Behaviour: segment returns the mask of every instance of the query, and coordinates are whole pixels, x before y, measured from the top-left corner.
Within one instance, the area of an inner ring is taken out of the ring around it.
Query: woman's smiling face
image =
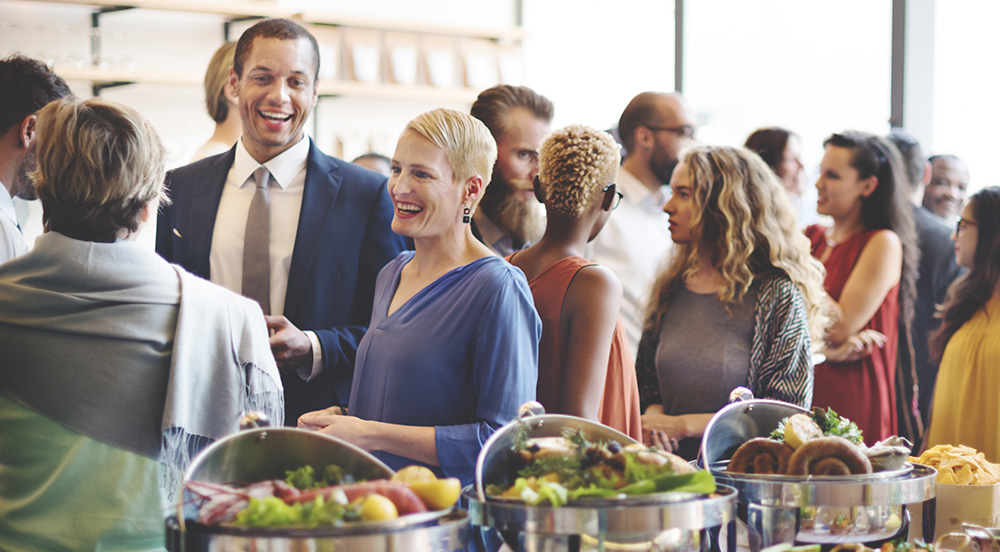
[[[461,227],[461,220],[463,209],[464,187],[454,182],[454,174],[445,151],[415,131],[407,129],[400,138],[391,162],[391,175],[388,182],[388,189],[395,208],[392,229],[395,233],[416,239],[437,237]]]

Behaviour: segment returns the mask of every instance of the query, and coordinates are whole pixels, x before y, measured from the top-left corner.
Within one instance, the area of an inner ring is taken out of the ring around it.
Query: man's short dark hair
[[[507,131],[506,127],[509,113],[515,107],[527,108],[535,117],[548,123],[553,119],[554,107],[550,100],[527,87],[501,84],[481,92],[472,106],[470,114],[484,123],[490,131],[494,138],[498,139]]]
[[[36,112],[52,101],[70,95],[71,91],[63,79],[54,73],[42,62],[19,54],[15,54],[0,61],[0,126],[0,134],[4,134],[27,117]]]
[[[237,76],[242,76],[243,66],[251,50],[255,38],[273,38],[285,40],[307,39],[311,44],[315,60],[314,85],[318,78],[320,56],[318,43],[314,36],[300,25],[292,21],[284,19],[266,19],[257,23],[245,31],[238,40],[234,57],[233,67]]]
[[[907,189],[909,194],[918,190],[923,179],[926,160],[924,153],[919,143],[914,137],[903,131],[899,130],[893,130],[886,138],[895,145],[901,156],[908,181]]]

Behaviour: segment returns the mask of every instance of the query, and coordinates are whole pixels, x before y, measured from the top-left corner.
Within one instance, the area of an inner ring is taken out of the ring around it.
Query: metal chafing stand
[[[197,516],[189,491],[185,490],[177,514],[166,519],[166,548],[172,552],[191,551],[201,552],[230,551],[278,552],[293,551],[381,552],[397,551],[450,552],[465,550],[471,531],[469,514],[462,509],[414,514],[386,522],[362,522],[336,527],[310,529],[300,528],[259,529],[229,526],[205,526],[194,521]],[[359,479],[378,479],[391,477],[393,471],[374,457],[348,443],[320,433],[292,428],[259,428],[242,431],[217,441],[196,457],[185,474],[185,480],[221,483],[250,482],[285,478],[285,470],[294,470],[306,465],[321,466],[336,464]]]
[[[519,551],[704,551],[716,547],[718,530],[727,525],[734,535],[736,491],[722,485],[715,494],[709,496],[692,493],[668,493],[600,499],[584,499],[564,507],[532,506],[516,501],[487,498],[484,485],[491,483],[507,483],[509,452],[522,425],[529,438],[562,436],[565,429],[582,429],[589,440],[616,441],[623,445],[637,443],[632,438],[611,428],[578,417],[543,414],[540,405],[530,403],[522,407],[520,419],[499,429],[485,444],[478,459],[475,489],[469,486],[462,492],[474,524],[497,530],[510,547]]]
[[[739,518],[746,523],[750,550],[756,552],[765,547],[783,543],[815,543],[825,545],[855,542],[873,543],[906,535],[908,522],[907,504],[924,503],[934,498],[934,468],[907,464],[903,469],[856,476],[798,476],[731,474],[724,472],[729,458],[740,445],[750,439],[768,435],[784,417],[807,411],[794,405],[777,401],[761,399],[739,400],[735,402],[725,407],[714,416],[705,431],[699,461],[712,471],[718,481],[738,490]],[[930,540],[931,535],[917,536]]]

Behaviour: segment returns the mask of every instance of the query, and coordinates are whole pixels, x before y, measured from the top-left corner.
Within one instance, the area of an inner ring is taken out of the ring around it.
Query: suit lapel
[[[320,243],[334,238],[328,235],[333,215],[333,209],[342,184],[342,176],[335,160],[320,152],[310,138],[310,147],[307,161],[305,185],[291,264],[289,272],[284,312],[289,318],[293,317],[302,298],[303,290],[317,255]]]
[[[206,171],[199,172],[192,191],[192,197],[190,217],[190,229],[191,251],[195,253],[195,268],[193,272],[206,278],[210,278],[210,270],[209,259],[216,217],[221,197],[229,171],[235,159],[235,146],[227,154],[218,156]]]

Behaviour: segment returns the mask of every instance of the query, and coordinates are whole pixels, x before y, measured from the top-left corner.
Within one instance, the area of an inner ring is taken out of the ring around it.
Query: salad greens
[[[353,478],[349,475],[345,476],[342,469],[338,465],[331,464],[325,467],[323,472],[319,478],[317,478],[314,467],[308,465],[295,470],[290,470],[286,471],[285,482],[291,486],[301,490],[306,490],[322,488],[334,485],[353,482]]]
[[[824,409],[820,407],[815,407],[810,415],[820,428],[825,436],[838,436],[846,439],[856,445],[863,444],[862,430],[853,422],[839,415],[831,409]],[[784,418],[775,430],[771,432],[770,438],[785,442],[785,424],[789,418]]]
[[[333,500],[326,500],[321,496],[317,496],[313,502],[288,504],[278,497],[250,498],[247,507],[238,513],[234,521],[236,525],[252,527],[286,527],[291,526],[315,528],[322,526],[341,526],[346,522],[361,521],[360,507],[340,504]]]

